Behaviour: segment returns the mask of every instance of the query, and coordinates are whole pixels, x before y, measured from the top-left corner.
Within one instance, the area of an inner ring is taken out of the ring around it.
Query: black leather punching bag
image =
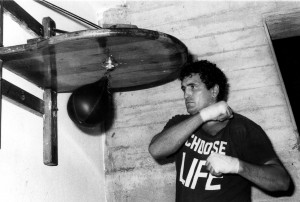
[[[67,109],[69,117],[77,124],[87,127],[91,127],[96,125],[104,121],[107,115],[109,106],[109,95],[107,87],[108,81],[107,77],[103,77],[100,81],[80,87],[73,92],[68,100]]]

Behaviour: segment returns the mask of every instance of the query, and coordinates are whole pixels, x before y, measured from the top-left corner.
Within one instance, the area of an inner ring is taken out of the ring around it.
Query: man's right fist
[[[231,109],[225,101],[220,101],[205,108],[200,111],[199,114],[203,121],[203,122],[212,121],[223,121],[229,119],[233,117],[232,111]]]

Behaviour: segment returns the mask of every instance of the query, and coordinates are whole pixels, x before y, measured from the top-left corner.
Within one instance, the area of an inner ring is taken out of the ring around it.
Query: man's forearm
[[[149,151],[152,156],[156,159],[167,157],[176,152],[184,143],[188,138],[198,127],[202,125],[203,121],[200,115],[198,113],[196,114],[191,116],[187,119],[172,127],[156,135],[152,140],[149,146]]]
[[[240,161],[240,168],[238,172],[238,174],[252,182],[258,186],[268,191],[284,191],[288,189],[289,187],[290,182],[290,178],[288,174],[282,166],[276,163],[271,163],[260,166],[255,165]]]
[[[232,117],[232,111],[225,101],[220,102],[216,103],[209,106],[200,110],[200,112],[190,116],[189,118],[170,128],[156,135],[152,140],[149,146],[149,151],[152,156],[156,159],[167,157],[176,152],[184,143],[193,132],[204,123],[208,121],[223,121],[228,119]]]

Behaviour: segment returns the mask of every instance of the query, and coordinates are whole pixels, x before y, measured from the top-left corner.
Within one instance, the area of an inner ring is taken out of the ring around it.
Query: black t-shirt
[[[225,202],[236,201],[238,202],[251,201],[251,183],[241,176],[232,174],[225,174],[220,177],[212,176],[207,170],[205,164],[207,159],[211,152],[220,153],[229,156],[236,157],[246,162],[258,165],[263,165],[266,161],[277,158],[271,143],[267,136],[260,126],[249,119],[239,114],[234,113],[234,117],[229,121],[227,125],[214,136],[209,135],[199,128],[194,132],[176,154],[176,202],[193,202],[197,201],[214,202]],[[170,120],[165,127],[165,129],[182,121],[188,117],[188,115],[177,115]]]

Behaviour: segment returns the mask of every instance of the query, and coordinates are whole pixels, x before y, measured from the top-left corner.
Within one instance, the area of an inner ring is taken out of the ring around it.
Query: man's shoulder
[[[229,134],[231,138],[230,138],[234,143],[234,145],[244,145],[244,141],[248,141],[249,137],[251,137],[253,131],[257,131],[257,130],[259,126],[257,124],[247,117],[238,113],[234,112],[233,117],[230,121],[227,127],[227,133],[224,134]]]
[[[168,122],[178,123],[182,121],[183,121],[189,117],[191,116],[187,114],[178,114],[170,118]]]
[[[181,120],[181,121],[186,119],[191,115],[185,114],[179,114],[175,115],[169,119],[169,121],[174,120]]]
[[[236,129],[246,130],[248,128],[261,128],[258,124],[249,118],[245,116],[238,113],[234,112],[234,115],[231,122],[230,126],[235,128]]]
[[[234,112],[233,120],[236,122],[241,123],[252,123],[256,124],[254,121],[247,117],[241,114]]]
[[[189,117],[191,115],[183,114],[179,114],[177,115],[176,115],[169,119],[166,125],[165,124],[165,129],[177,124],[183,121]]]

